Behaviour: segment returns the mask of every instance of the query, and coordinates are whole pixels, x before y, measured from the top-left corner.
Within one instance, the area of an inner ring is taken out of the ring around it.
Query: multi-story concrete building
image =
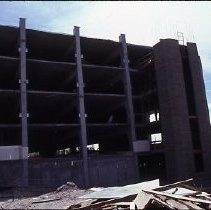
[[[192,177],[199,183],[208,185],[211,171],[211,162],[209,158],[211,143],[210,124],[201,64],[195,43],[187,43],[187,45],[180,45],[177,40],[169,39],[163,39],[153,47],[127,44],[123,33],[119,38],[119,42],[84,37],[80,37],[79,28],[75,26],[73,35],[50,33],[25,28],[25,20],[20,18],[20,27],[0,26],[0,186],[39,185],[53,186],[62,184],[67,181],[72,181],[81,186],[105,186],[120,185],[158,178],[163,182],[170,182]]]

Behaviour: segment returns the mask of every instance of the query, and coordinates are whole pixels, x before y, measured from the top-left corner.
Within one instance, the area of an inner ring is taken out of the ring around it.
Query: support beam
[[[20,18],[19,26],[20,28],[20,40],[19,45],[20,43],[19,49],[20,69],[20,81],[19,79],[20,85],[20,95],[21,105],[20,109],[21,125],[21,143],[24,150],[25,147],[28,152],[28,131],[27,112],[27,89],[26,84],[27,86],[26,73],[26,35],[25,24],[25,20],[24,18]],[[23,160],[23,185],[26,186],[28,185],[28,164],[27,160]]]
[[[132,96],[131,83],[130,79],[129,64],[128,56],[127,47],[125,36],[124,34],[121,34],[119,38],[119,39],[121,46],[121,59],[122,65],[124,68],[124,77],[123,75],[124,86],[126,97],[126,108],[127,114],[128,128],[128,132],[130,149],[133,150],[133,142],[136,141],[135,121],[134,114]]]
[[[84,99],[84,85],[83,80],[82,63],[81,59],[82,55],[81,55],[80,36],[79,27],[74,26],[75,46],[75,53],[76,61],[77,69],[76,67],[77,72],[77,76],[76,78],[78,95],[79,105],[78,109],[79,109],[80,132],[80,136],[82,152],[83,164],[84,181],[85,187],[88,187],[89,185],[88,164],[88,160],[87,145],[87,141],[86,122],[85,110]]]
[[[27,95],[26,88],[27,90],[26,83],[27,85],[26,74],[26,40],[25,23],[25,19],[21,18],[20,19],[20,46],[19,50],[20,62],[20,82],[21,100],[21,116],[22,134],[22,146],[24,147],[28,147],[28,138],[27,121]]]

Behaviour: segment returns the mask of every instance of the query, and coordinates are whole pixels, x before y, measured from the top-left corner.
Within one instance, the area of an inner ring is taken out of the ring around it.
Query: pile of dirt
[[[30,188],[30,187],[24,192],[21,196],[21,191],[18,191],[18,189],[16,189],[15,194],[13,191],[13,198],[11,197],[5,198],[0,201],[0,209],[67,209],[72,205],[73,205],[82,201],[82,199],[78,198],[88,193],[94,191],[81,189],[78,186],[71,182],[67,182],[67,183],[49,192],[49,188],[45,189],[47,193],[41,194],[37,196],[32,196],[35,195],[38,191],[39,193],[39,188],[35,189],[36,188]],[[45,191],[44,188],[41,190]]]
[[[67,183],[57,188],[56,191],[57,192],[65,191],[70,190],[79,190],[78,186],[74,183],[72,182],[67,182]]]

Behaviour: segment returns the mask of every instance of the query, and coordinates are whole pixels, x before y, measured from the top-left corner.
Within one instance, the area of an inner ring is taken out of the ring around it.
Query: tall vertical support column
[[[132,97],[131,83],[130,79],[129,64],[127,46],[126,41],[125,34],[121,34],[119,37],[119,39],[121,46],[121,59],[122,65],[124,68],[124,76],[123,80],[124,82],[124,86],[126,97],[126,106],[127,116],[128,128],[128,132],[129,140],[130,150],[133,151],[133,142],[136,141],[135,121],[134,116],[133,104]]]
[[[74,26],[75,46],[75,53],[77,69],[77,87],[78,93],[79,107],[79,111],[80,131],[80,137],[82,153],[83,163],[84,183],[85,187],[88,187],[89,185],[88,157],[87,148],[87,141],[86,122],[85,110],[84,99],[84,84],[83,79],[82,64],[81,57],[82,57],[81,53],[80,36],[79,27]]]
[[[20,81],[19,79],[20,87],[20,107],[21,127],[21,138],[22,150],[23,170],[23,182],[24,186],[28,186],[28,160],[27,162],[28,154],[28,132],[27,113],[27,93],[26,66],[26,37],[25,20],[24,18],[20,18],[19,24],[20,32],[20,40],[19,45],[20,43],[19,49],[20,69]]]
[[[183,179],[192,177],[194,171],[194,167],[191,132],[189,121],[189,117],[187,100],[184,77],[183,72],[183,68],[181,54],[179,46],[178,41],[170,39],[162,40],[153,47],[154,59],[154,64],[156,79],[157,88],[159,103],[159,109],[160,117],[162,128],[162,136],[164,147],[166,171],[168,181],[177,181]]]
[[[210,125],[209,112],[206,98],[206,94],[204,82],[203,77],[202,67],[200,58],[198,54],[197,47],[195,43],[187,43],[187,48],[189,64],[190,70],[193,86],[194,95],[196,111],[197,118],[199,129],[199,137],[201,145],[203,160],[204,164],[204,168],[203,172],[199,173],[201,178],[203,173],[205,175],[204,179],[206,179],[210,180],[211,172],[210,149],[211,151],[211,132]]]

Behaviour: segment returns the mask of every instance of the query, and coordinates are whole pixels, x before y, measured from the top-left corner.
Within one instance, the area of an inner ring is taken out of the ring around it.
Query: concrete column
[[[75,53],[77,69],[77,79],[76,77],[77,84],[78,96],[79,108],[78,106],[79,112],[80,132],[80,138],[83,162],[84,183],[85,187],[88,187],[89,185],[89,179],[88,162],[87,143],[86,121],[85,111],[84,98],[84,84],[83,79],[82,64],[81,57],[82,57],[81,53],[80,36],[79,27],[74,26],[75,46]]]
[[[133,142],[136,141],[135,119],[134,116],[133,103],[131,85],[129,68],[129,64],[127,48],[126,39],[124,34],[121,34],[119,38],[119,39],[121,46],[121,59],[122,65],[124,69],[124,74],[123,79],[124,83],[124,87],[126,98],[126,108],[127,114],[128,130],[128,134],[129,140],[130,150],[133,151]]]
[[[211,131],[209,115],[208,107],[206,97],[205,87],[203,77],[201,62],[200,58],[198,54],[197,48],[195,43],[187,43],[187,48],[189,64],[193,86],[194,95],[195,101],[196,113],[198,121],[199,129],[199,133],[202,150],[202,153],[204,165],[204,173],[208,173],[206,178],[210,178],[211,172],[211,162],[210,158],[211,144]]]
[[[21,104],[20,108],[21,126],[21,137],[22,149],[22,153],[27,152],[28,154],[28,132],[27,113],[27,89],[26,70],[26,37],[25,20],[24,18],[20,18],[19,24],[20,32],[20,36],[19,45],[20,43],[19,49],[20,69],[20,81],[19,79],[20,87],[20,100]],[[28,162],[26,158],[25,160],[23,155],[22,154],[23,170],[23,182],[24,186],[28,186]],[[27,155],[26,155],[24,156],[29,156]]]
[[[161,125],[162,127],[162,137],[165,149],[165,157],[167,177],[168,181],[175,181],[183,179],[192,177],[194,170],[193,154],[191,133],[189,121],[189,117],[187,101],[186,95],[185,84],[183,74],[183,68],[181,56],[178,41],[169,39],[162,40],[153,47],[154,57],[154,62],[158,93]]]

